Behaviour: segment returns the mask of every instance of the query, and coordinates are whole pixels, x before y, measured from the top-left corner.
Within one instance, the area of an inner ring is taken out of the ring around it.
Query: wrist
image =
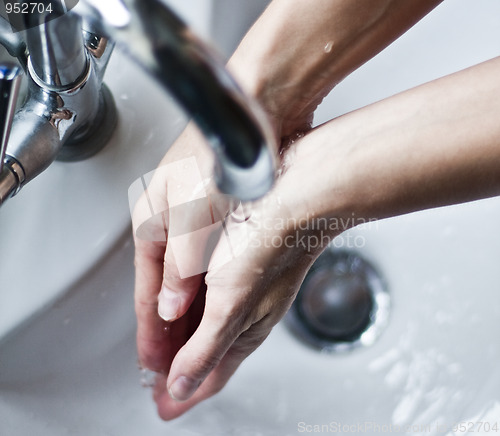
[[[267,116],[273,128],[278,139],[286,138],[298,132],[304,132],[310,130],[312,124],[314,111],[323,98],[309,100],[309,99],[298,94],[302,88],[294,85],[283,75],[279,76],[278,72],[267,69],[264,65],[272,63],[268,60],[253,61],[251,55],[246,56],[235,53],[228,64],[228,68],[245,93],[250,97],[257,101]]]
[[[275,202],[273,221],[281,227],[279,235],[287,248],[296,248],[298,253],[316,256],[320,254],[336,236],[354,226],[359,222],[351,205],[350,198],[343,189],[333,188],[331,192],[327,192],[307,183],[287,183],[291,179],[283,180],[283,188],[279,185],[274,192]],[[311,178],[319,176],[318,172],[307,172]],[[302,176],[301,171],[295,170],[294,176]]]
[[[301,1],[289,5],[284,2],[274,1],[246,35],[229,61],[227,66],[245,92],[259,102],[277,128],[280,138],[288,136],[296,132],[309,130],[314,110],[331,88],[327,85],[330,79],[326,77],[320,78],[317,71],[323,71],[329,57],[322,46],[319,50],[309,48],[312,43],[307,36],[309,32],[305,30],[302,36],[290,28],[290,22],[296,22],[298,5],[305,6]]]

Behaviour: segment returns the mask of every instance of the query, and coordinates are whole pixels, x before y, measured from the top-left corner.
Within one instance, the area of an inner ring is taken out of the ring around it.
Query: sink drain
[[[351,350],[358,347],[371,345],[380,334],[387,322],[390,304],[390,299],[384,281],[374,267],[357,253],[328,249],[317,260],[308,273],[294,303],[285,318],[285,322],[292,332],[303,342],[321,350],[334,352]]]

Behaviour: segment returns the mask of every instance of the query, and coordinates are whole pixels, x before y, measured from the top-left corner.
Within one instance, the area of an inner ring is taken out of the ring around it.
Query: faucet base
[[[62,147],[56,159],[57,161],[66,162],[74,162],[88,159],[96,154],[106,146],[114,131],[118,121],[118,115],[114,99],[108,87],[103,83],[101,90],[101,97],[100,112],[92,126],[91,130],[82,136],[79,132],[76,132]]]

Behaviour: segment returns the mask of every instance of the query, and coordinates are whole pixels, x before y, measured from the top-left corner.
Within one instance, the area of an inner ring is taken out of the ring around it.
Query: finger
[[[168,322],[178,319],[186,313],[203,282],[204,274],[208,269],[212,254],[218,242],[223,230],[222,214],[221,210],[227,210],[221,204],[214,201],[214,197],[204,191],[194,199],[170,208],[168,212],[168,238],[169,242],[165,254],[165,268],[161,293],[160,292],[158,310],[161,317]],[[185,162],[183,166],[182,179],[196,180],[197,169],[190,171],[190,162]],[[185,183],[181,191],[192,193],[195,187],[187,188]],[[192,199],[195,195],[190,195]]]
[[[233,358],[229,359],[224,358],[219,367],[214,370],[196,392],[189,400],[182,402],[177,401],[172,398],[167,388],[166,376],[156,381],[160,385],[155,387],[155,393],[154,398],[156,403],[159,416],[164,420],[170,420],[178,417],[199,403],[219,392],[227,383],[231,376],[232,376],[243,359],[237,360]]]
[[[157,380],[154,392],[154,399],[157,404],[158,412],[159,416],[165,420],[171,420],[181,415],[199,403],[221,391],[244,359],[254,351],[264,340],[270,332],[271,327],[264,325],[260,326],[257,324],[249,330],[243,333],[233,345],[229,349],[215,369],[210,373],[197,390],[188,400],[181,402],[177,400],[173,399],[167,387],[166,377]]]
[[[170,370],[167,384],[171,396],[178,401],[185,401],[190,398],[213,369],[217,367],[227,352],[242,333],[250,327],[251,323],[247,322],[248,308],[243,305],[245,299],[238,295],[238,290],[234,289],[227,292],[207,293],[205,308],[200,324],[189,340],[179,351],[175,357]]]
[[[229,377],[223,373],[233,373],[226,368],[215,371],[218,375],[212,382],[206,383],[214,369],[219,368],[225,358],[229,361],[230,367],[235,369],[244,358],[260,345],[271,329],[283,315],[291,300],[292,288],[287,277],[277,284],[279,300],[284,303],[278,309],[272,310],[273,304],[267,304],[264,297],[263,303],[256,308],[252,303],[259,293],[266,294],[267,287],[243,286],[228,287],[229,278],[232,274],[242,278],[246,276],[238,273],[238,265],[243,264],[247,266],[246,262],[236,262],[235,266],[225,268],[226,275],[218,274],[207,279],[210,283],[206,299],[205,311],[199,326],[187,343],[178,351],[172,363],[167,382],[168,391],[172,399],[182,402],[194,398],[202,399],[215,392],[223,386]],[[205,387],[200,391],[205,394],[195,394],[200,386]],[[226,288],[218,281],[224,278]],[[242,282],[251,283],[250,279]]]
[[[137,336],[139,357],[142,364],[152,370],[167,370],[173,357],[171,332],[167,321],[173,321],[185,313],[191,304],[202,282],[200,274],[182,281],[170,243],[170,234],[174,235],[172,245],[176,246],[175,236],[184,230],[183,224],[193,219],[188,210],[176,208],[202,184],[195,158],[189,158],[169,162],[159,167],[153,172],[141,177],[141,185],[145,188],[133,212],[134,239],[136,244],[136,308],[138,323],[138,332]],[[191,247],[182,247],[181,253],[190,253]],[[180,332],[179,325],[175,325],[174,332]]]
[[[143,347],[147,347],[149,367],[155,366],[156,373],[168,374],[172,362],[177,352],[182,348],[192,335],[199,324],[202,317],[205,299],[205,288],[201,288],[194,300],[185,316],[173,322],[161,322],[159,326],[152,333],[158,333],[158,341],[138,341],[139,349],[143,351],[140,355],[144,355]],[[155,316],[158,318],[157,311],[149,316],[151,317]]]
[[[140,364],[144,367],[154,371],[163,371],[169,353],[168,344],[165,339],[168,334],[168,324],[159,317],[157,309],[158,303],[158,293],[161,286],[163,267],[163,258],[164,248],[150,242],[138,241],[136,245],[135,264],[136,271],[134,300],[137,319],[137,345]]]
[[[184,158],[197,155],[185,148],[190,144],[199,144],[200,137],[196,129],[188,128],[167,154],[159,168],[143,176],[132,188],[132,194],[143,191],[133,212],[134,239],[136,246],[135,263],[136,267],[135,302],[138,323],[137,338],[139,357],[141,364],[150,369],[157,371],[167,371],[174,354],[185,342],[183,324],[180,319],[173,327],[158,315],[158,298],[165,278],[165,285],[185,290],[189,295],[180,311],[184,312],[192,299],[203,278],[198,277],[185,281],[179,287],[174,279],[179,274],[168,265],[175,265],[166,251],[167,241],[167,228],[170,213],[169,208],[170,203],[181,202],[186,196],[186,192],[176,192],[173,188],[182,183],[182,174],[175,170],[183,167]],[[211,160],[204,157],[202,161],[209,164]],[[199,176],[195,184],[200,183]]]
[[[140,364],[144,367],[156,371],[161,371],[165,369],[165,363],[169,354],[168,343],[165,339],[168,334],[167,325],[158,315],[157,309],[158,301],[158,294],[160,290],[163,274],[163,267],[166,242],[165,237],[149,237],[152,235],[165,234],[161,220],[150,220],[151,213],[150,208],[151,201],[147,191],[138,201],[133,213],[135,252],[135,289],[134,298],[137,321],[137,345]],[[141,228],[148,230],[141,232],[137,230]]]
[[[218,320],[215,320],[205,313],[198,328],[186,344],[179,351],[175,357],[171,367],[167,383],[168,390],[172,398],[178,401],[185,401],[190,398],[213,369],[218,366],[224,356],[230,347],[242,332],[233,326],[226,325]]]
[[[165,254],[163,278],[160,295],[158,297],[158,314],[163,320],[171,322],[180,318],[187,312],[195,297],[199,291],[203,282],[203,274],[198,274],[191,277],[181,278],[174,255],[170,246],[168,246]],[[189,247],[186,247],[186,251],[189,252]]]

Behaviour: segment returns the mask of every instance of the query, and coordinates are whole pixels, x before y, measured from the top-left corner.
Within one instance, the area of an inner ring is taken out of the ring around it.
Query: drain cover
[[[284,320],[292,332],[302,341],[316,348],[326,351],[342,351],[372,344],[386,325],[389,311],[390,299],[384,282],[374,267],[357,253],[348,251],[329,249],[319,257],[310,270],[303,283],[295,301]]]

